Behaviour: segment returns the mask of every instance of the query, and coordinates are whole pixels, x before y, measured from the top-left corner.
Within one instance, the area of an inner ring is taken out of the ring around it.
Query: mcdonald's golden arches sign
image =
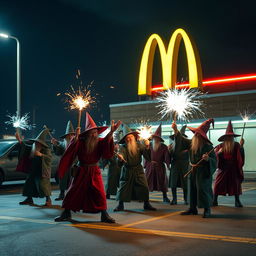
[[[202,72],[200,60],[198,52],[195,45],[193,41],[184,30],[179,28],[172,35],[169,42],[167,49],[161,38],[158,34],[152,34],[149,38],[145,46],[142,57],[141,62],[139,75],[138,88],[138,95],[151,95],[152,79],[152,74],[153,64],[156,47],[158,45],[160,53],[162,69],[162,81],[164,89],[175,88],[177,76],[177,65],[179,49],[181,41],[183,38],[187,57],[188,68],[189,76],[189,82],[190,88],[195,88],[202,89]]]

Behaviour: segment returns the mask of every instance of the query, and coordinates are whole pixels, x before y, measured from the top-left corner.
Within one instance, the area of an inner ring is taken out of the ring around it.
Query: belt
[[[79,166],[82,167],[89,167],[98,166],[98,163],[91,164],[79,163]]]
[[[151,163],[161,165],[163,163],[155,161],[151,161]]]

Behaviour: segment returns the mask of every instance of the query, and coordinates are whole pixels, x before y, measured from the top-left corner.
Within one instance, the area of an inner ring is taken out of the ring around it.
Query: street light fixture
[[[17,116],[21,117],[21,93],[20,76],[20,45],[19,41],[16,37],[12,36],[2,33],[0,33],[0,37],[7,39],[10,38],[10,39],[14,39],[17,43]]]

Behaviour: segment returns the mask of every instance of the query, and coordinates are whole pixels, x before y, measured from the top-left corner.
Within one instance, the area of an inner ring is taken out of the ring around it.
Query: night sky
[[[137,91],[137,84],[141,55],[147,39],[152,33],[157,33],[164,39],[168,41],[173,31],[181,26],[194,38],[200,54],[204,78],[212,78],[233,75],[256,73],[256,35],[255,31],[256,25],[255,3],[244,1],[161,1],[142,0],[132,1],[108,0],[101,1],[71,0],[32,0],[12,0],[4,1],[0,0],[0,32],[4,32],[19,38],[21,45],[21,56],[22,114],[29,112],[31,117],[34,108],[37,134],[45,123],[56,130],[56,136],[63,134],[66,123],[70,118],[76,124],[77,112],[64,110],[65,105],[61,97],[56,97],[57,93],[67,91],[70,85],[77,85],[75,75],[78,68],[81,72],[81,79],[85,85],[94,80],[94,91],[99,94],[98,103],[90,111],[96,122],[109,121],[109,104],[134,101],[138,100]],[[5,124],[7,111],[14,114],[16,110],[16,41],[0,39],[0,84],[1,88],[0,113],[0,134],[14,132],[13,128],[7,128]],[[185,65],[185,55],[181,52],[179,68],[179,79],[187,77],[187,69]],[[161,83],[161,73],[159,69],[159,63],[156,58],[154,66],[154,83]]]

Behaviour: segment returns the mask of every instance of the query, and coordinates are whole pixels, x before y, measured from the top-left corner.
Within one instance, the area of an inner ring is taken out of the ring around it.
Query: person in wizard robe
[[[185,144],[185,149],[189,149],[189,154],[190,166],[194,169],[190,175],[189,179],[189,183],[190,193],[189,192],[190,206],[187,211],[180,213],[183,215],[197,215],[198,213],[197,207],[200,208],[204,208],[203,218],[208,218],[211,214],[211,207],[213,198],[212,185],[212,176],[216,169],[216,156],[212,144],[208,138],[207,135],[211,123],[214,124],[214,119],[209,119],[204,122],[197,128],[192,127],[188,127],[194,134],[191,140],[184,138],[178,130],[176,123],[173,123],[172,126],[177,144],[180,140]],[[202,160],[199,164],[197,163]]]
[[[218,195],[227,195],[235,197],[235,207],[243,207],[239,197],[242,193],[241,184],[244,178],[243,170],[244,160],[244,152],[243,145],[245,140],[241,139],[240,144],[234,141],[234,138],[240,136],[233,132],[233,126],[230,120],[226,129],[226,133],[219,138],[218,141],[223,142],[217,146],[215,150],[217,155],[218,164],[217,175],[215,180],[214,189],[214,197],[213,206],[218,206]]]
[[[64,141],[59,141],[54,138],[51,139],[51,142],[53,146],[53,150],[56,155],[58,156],[62,156],[73,138],[74,138],[75,134],[75,132],[72,124],[71,121],[68,121],[65,134],[60,137]],[[70,170],[66,172],[63,178],[59,180],[59,184],[60,192],[59,196],[55,199],[56,201],[63,200],[65,195],[65,192],[68,188],[71,177],[71,170]]]
[[[18,204],[22,205],[33,205],[33,198],[41,198],[46,197],[46,202],[44,206],[51,206],[51,183],[50,185],[51,171],[52,155],[50,149],[46,142],[46,138],[49,133],[49,129],[43,129],[40,133],[35,139],[30,139],[33,143],[32,145],[24,143],[17,131],[15,135],[21,146],[18,164],[16,170],[26,172],[28,171],[28,175],[25,183],[23,189],[23,195],[27,198]]]
[[[168,148],[164,143],[164,141],[161,136],[162,132],[161,123],[152,136],[152,143],[150,146],[151,157],[151,161],[146,161],[145,164],[145,171],[148,184],[150,192],[155,191],[161,191],[163,194],[163,202],[171,203],[167,195],[168,189],[168,179],[166,174],[166,170],[165,163],[169,169],[170,162],[170,158]]]
[[[106,159],[103,160],[103,169],[105,169],[108,164],[108,166],[107,179],[105,187],[106,193],[106,198],[109,199],[111,198],[111,195],[115,195],[117,194],[117,190],[119,186],[119,184],[121,169],[118,163],[118,158],[116,154],[117,153],[119,149],[119,145],[118,142],[115,142],[114,150],[114,154],[112,158]]]
[[[108,128],[107,126],[97,127],[91,116],[86,111],[86,124],[85,131],[79,135],[79,127],[77,130],[77,135],[73,141],[71,142],[61,159],[58,170],[61,179],[64,175],[68,171],[76,157],[79,161],[75,177],[72,181],[63,201],[62,206],[64,210],[61,215],[55,218],[55,222],[68,221],[71,219],[71,211],[77,212],[81,210],[86,213],[101,213],[101,222],[113,223],[116,221],[108,215],[107,210],[106,197],[101,172],[98,163],[101,158],[111,158],[114,152],[113,133],[119,126],[121,122],[114,123],[114,121],[111,122],[111,131],[103,138],[97,137]]]
[[[176,205],[177,203],[177,187],[181,187],[183,189],[183,193],[184,203],[187,204],[188,198],[187,199],[188,183],[188,178],[184,176],[188,170],[189,166],[189,156],[188,149],[186,149],[186,142],[185,144],[183,140],[176,140],[174,135],[169,136],[173,140],[173,144],[171,144],[169,148],[171,161],[171,166],[169,180],[169,186],[171,189],[173,198],[171,202],[171,205]],[[187,137],[185,133],[186,128],[186,124],[181,128],[180,133],[180,135],[186,138],[188,138]]]
[[[144,201],[144,210],[156,210],[149,202],[149,190],[145,174],[141,163],[143,155],[149,162],[150,160],[150,156],[149,141],[145,140],[143,144],[137,141],[138,137],[138,132],[130,130],[128,126],[124,125],[123,128],[123,138],[118,142],[121,144],[119,153],[118,154],[119,162],[120,166],[122,166],[118,192],[117,193],[117,197],[116,200],[120,201],[114,211],[124,211],[124,202],[129,202],[132,200]]]

